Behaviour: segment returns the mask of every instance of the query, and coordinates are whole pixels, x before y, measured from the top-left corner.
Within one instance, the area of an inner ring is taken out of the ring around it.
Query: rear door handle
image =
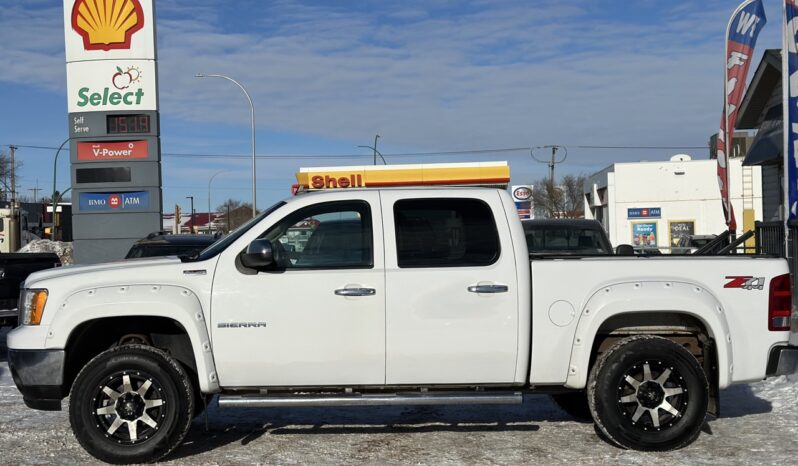
[[[372,288],[344,288],[342,289],[338,289],[334,291],[335,295],[342,296],[372,296],[376,294],[376,290]]]
[[[492,284],[494,285],[476,285],[468,286],[467,291],[475,293],[501,293],[508,292],[509,289],[507,285]]]

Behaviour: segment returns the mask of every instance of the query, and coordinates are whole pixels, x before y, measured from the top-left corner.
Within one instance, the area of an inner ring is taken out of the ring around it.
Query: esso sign
[[[530,186],[514,186],[512,192],[513,198],[518,201],[529,201],[532,197],[532,190]]]

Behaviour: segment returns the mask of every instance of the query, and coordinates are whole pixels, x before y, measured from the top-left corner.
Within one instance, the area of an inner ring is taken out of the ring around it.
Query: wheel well
[[[694,316],[684,313],[669,311],[651,312],[629,313],[617,315],[610,318],[601,325],[596,335],[591,352],[590,368],[599,356],[617,342],[632,335],[657,335],[668,339],[686,348],[698,361],[704,370],[710,383],[710,401],[709,412],[715,415],[719,414],[717,351],[714,340],[704,322]]]
[[[164,317],[142,316],[131,317],[114,317],[91,320],[83,323],[73,330],[67,342],[65,350],[66,355],[63,391],[67,395],[78,372],[94,357],[109,348],[126,344],[143,344],[159,348],[165,351],[181,363],[197,384],[197,370],[190,339],[184,327],[177,321]]]

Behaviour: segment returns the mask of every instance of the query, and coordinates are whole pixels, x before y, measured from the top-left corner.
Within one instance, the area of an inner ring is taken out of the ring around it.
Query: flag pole
[[[790,216],[789,195],[789,138],[790,134],[789,119],[789,94],[790,90],[789,81],[789,47],[787,39],[787,20],[786,1],[782,1],[782,49],[781,53],[782,57],[782,99],[783,121],[783,177],[782,181],[783,185],[783,201],[784,207],[783,211],[784,245],[785,258],[789,254],[788,226],[788,220]]]

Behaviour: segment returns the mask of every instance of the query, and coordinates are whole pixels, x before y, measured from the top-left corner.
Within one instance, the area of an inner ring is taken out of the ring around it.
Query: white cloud
[[[703,144],[719,121],[723,32],[731,6],[716,1],[671,5],[668,1],[643,4],[658,13],[645,21],[600,16],[601,2],[582,4],[555,2],[403,2],[398,6],[376,2],[362,8],[310,6],[287,0],[275,2],[158,2],[160,98],[166,118],[247,125],[249,117],[243,97],[235,87],[220,80],[193,78],[195,72],[227,74],[239,80],[253,95],[260,129],[346,141],[361,141],[378,132],[398,146],[431,149],[461,149],[559,143],[604,144]],[[61,7],[51,8],[4,7],[0,26],[2,80],[54,89],[64,88]],[[601,155],[602,159],[577,162],[603,164],[624,155]],[[231,27],[231,15],[242,29]],[[767,27],[778,29],[777,18]]]

